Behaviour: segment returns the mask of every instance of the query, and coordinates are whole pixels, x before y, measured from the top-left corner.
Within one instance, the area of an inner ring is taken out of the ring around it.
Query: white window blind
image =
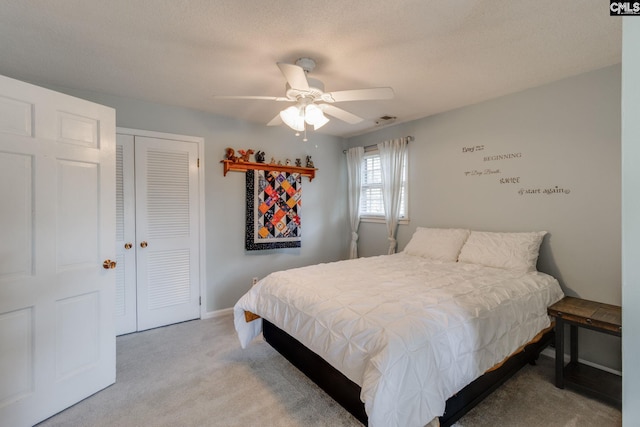
[[[363,159],[361,189],[360,215],[362,219],[373,219],[384,218],[384,207],[382,197],[382,176],[381,172],[380,155],[376,152],[366,153]],[[400,218],[407,220],[407,197],[408,193],[407,188],[407,160],[405,155],[403,166],[403,183],[401,191],[401,197]]]

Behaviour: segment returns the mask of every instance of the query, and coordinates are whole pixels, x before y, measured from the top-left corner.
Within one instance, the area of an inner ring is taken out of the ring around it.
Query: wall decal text
[[[520,183],[520,177],[518,176],[516,177],[500,178],[500,181],[499,179],[500,184],[515,184]]]
[[[489,168],[482,170],[476,170],[466,171],[464,172],[465,176],[479,176],[486,175],[499,174],[501,173],[500,169],[487,169]]]
[[[476,151],[481,151],[485,149],[484,145],[475,145],[477,146],[466,147],[462,147],[462,153],[472,153]]]
[[[505,160],[521,158],[522,156],[522,152],[518,152],[516,153],[502,154],[490,156],[486,156],[482,159],[486,162],[489,161],[494,161]]]
[[[571,189],[562,188],[558,186],[548,188],[521,188],[518,192],[518,194],[523,195],[543,194],[548,195],[562,194],[567,195],[571,193]]]

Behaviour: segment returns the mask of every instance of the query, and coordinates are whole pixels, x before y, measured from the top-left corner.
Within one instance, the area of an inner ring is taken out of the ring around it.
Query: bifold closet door
[[[132,135],[117,134],[116,147],[116,254],[117,260],[116,281],[115,318],[116,336],[137,331],[136,274],[135,217],[135,192],[134,139]]]
[[[193,319],[200,318],[199,293],[198,179],[197,158],[198,148],[196,143],[135,136],[135,193],[136,205],[137,329],[142,330]]]

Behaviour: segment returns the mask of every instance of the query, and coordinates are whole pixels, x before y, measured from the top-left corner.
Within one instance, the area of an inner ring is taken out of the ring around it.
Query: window
[[[382,185],[380,156],[376,150],[365,154],[362,165],[361,193],[360,204],[360,214],[361,220],[368,221],[379,221],[384,222],[384,208],[382,196]],[[407,196],[408,198],[407,183],[408,172],[407,169],[407,161],[406,156],[403,165],[403,182],[401,194],[400,219],[406,222],[408,219]]]

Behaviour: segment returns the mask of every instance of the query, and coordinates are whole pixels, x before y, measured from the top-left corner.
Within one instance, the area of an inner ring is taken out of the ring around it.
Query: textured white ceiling
[[[326,91],[392,86],[397,96],[392,100],[339,103],[340,107],[366,118],[360,125],[347,125],[334,119],[320,131],[334,135],[349,136],[375,129],[374,119],[384,115],[398,116],[398,122],[412,120],[621,62],[621,18],[610,17],[606,1],[597,0],[163,0],[1,0],[0,5],[0,74],[40,84],[68,87],[186,107],[259,123],[269,122],[284,104],[258,100],[218,100],[213,95],[253,95],[284,96],[285,83],[276,61],[293,63],[300,56],[310,56],[319,64],[310,76],[324,81]]]

